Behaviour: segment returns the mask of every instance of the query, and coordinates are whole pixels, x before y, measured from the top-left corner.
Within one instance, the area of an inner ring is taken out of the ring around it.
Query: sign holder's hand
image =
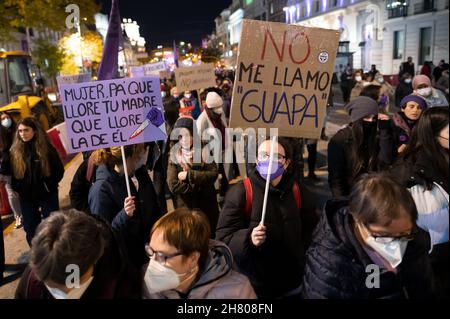
[[[251,235],[251,241],[254,246],[257,247],[261,246],[265,241],[266,239],[266,228],[264,225],[260,224],[257,227],[253,228]]]
[[[124,209],[127,216],[132,217],[134,216],[135,206],[135,198],[134,196],[130,196],[130,197],[125,198],[124,205]]]

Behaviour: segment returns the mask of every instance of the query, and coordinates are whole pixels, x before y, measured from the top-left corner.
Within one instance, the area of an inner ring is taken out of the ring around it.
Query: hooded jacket
[[[210,245],[209,255],[206,262],[206,266],[201,270],[201,274],[186,293],[182,295],[174,290],[170,290],[152,294],[148,292],[144,284],[144,298],[149,299],[241,299],[255,299],[256,295],[247,277],[233,270],[233,260],[231,252],[225,244],[217,241],[211,240]]]
[[[379,288],[368,289],[367,282],[374,282],[368,277],[374,272],[368,267],[374,264],[356,237],[354,230],[354,221],[348,209],[347,201],[328,201],[325,207],[323,216],[314,234],[312,243],[307,252],[306,257],[305,273],[302,288],[302,296],[307,299],[379,299],[427,298],[433,296],[431,263],[427,252],[430,241],[429,236],[421,229],[415,239],[409,242],[401,263],[397,268],[397,274],[380,270],[379,283]]]

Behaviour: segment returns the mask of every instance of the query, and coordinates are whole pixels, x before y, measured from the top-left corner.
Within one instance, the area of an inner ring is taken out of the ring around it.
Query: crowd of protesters
[[[331,138],[328,144],[328,180],[332,196],[321,210],[313,201],[303,179],[303,148],[307,145],[309,170],[308,177],[314,179],[317,141],[297,138],[258,139],[255,162],[238,165],[236,151],[232,145],[233,163],[223,161],[228,144],[235,142],[224,137],[229,124],[234,77],[232,73],[217,73],[216,87],[198,91],[179,92],[173,79],[163,79],[161,88],[168,139],[164,141],[126,146],[124,166],[120,146],[83,153],[83,161],[72,179],[70,195],[72,209],[59,211],[58,186],[64,172],[62,162],[46,134],[34,118],[26,118],[15,124],[7,114],[1,114],[0,176],[5,185],[18,228],[23,224],[31,251],[29,261],[16,291],[16,297],[26,299],[96,299],[100,298],[205,299],[380,298],[396,299],[415,298],[448,298],[449,182],[449,150],[448,65],[443,61],[435,69],[424,69],[417,75],[411,58],[402,64],[396,89],[387,82],[374,65],[369,72],[346,68],[340,77],[340,84],[350,121]],[[75,285],[67,285],[67,265],[78,266],[80,277]],[[206,147],[212,138],[220,147],[220,151]],[[248,147],[252,137],[243,135],[236,139],[244,139]],[[171,199],[174,209],[168,212],[166,199]],[[263,204],[268,181],[267,202]],[[263,205],[267,208],[263,223]],[[379,275],[372,278],[370,269]],[[127,174],[131,195],[127,190]]]

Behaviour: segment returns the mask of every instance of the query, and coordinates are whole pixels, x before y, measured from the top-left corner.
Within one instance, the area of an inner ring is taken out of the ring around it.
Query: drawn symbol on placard
[[[328,52],[324,51],[321,51],[318,56],[318,61],[323,64],[327,62],[329,58],[329,56]]]
[[[129,140],[130,140],[136,137],[142,133],[149,124],[152,124],[157,127],[163,132],[165,133],[166,132],[164,119],[162,113],[159,109],[155,108],[151,108],[146,117],[146,120],[136,129],[130,137]]]

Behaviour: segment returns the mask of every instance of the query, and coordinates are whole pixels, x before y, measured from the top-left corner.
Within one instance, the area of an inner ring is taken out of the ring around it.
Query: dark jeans
[[[47,198],[46,199],[38,200],[33,201],[20,198],[21,207],[22,211],[24,229],[26,233],[26,238],[29,245],[31,248],[31,242],[35,234],[36,229],[40,223],[42,219],[47,218],[51,212],[59,210],[58,192],[56,191]]]
[[[308,168],[309,174],[314,174],[316,164],[317,156],[317,144],[309,144],[311,145],[307,145],[308,155]]]

